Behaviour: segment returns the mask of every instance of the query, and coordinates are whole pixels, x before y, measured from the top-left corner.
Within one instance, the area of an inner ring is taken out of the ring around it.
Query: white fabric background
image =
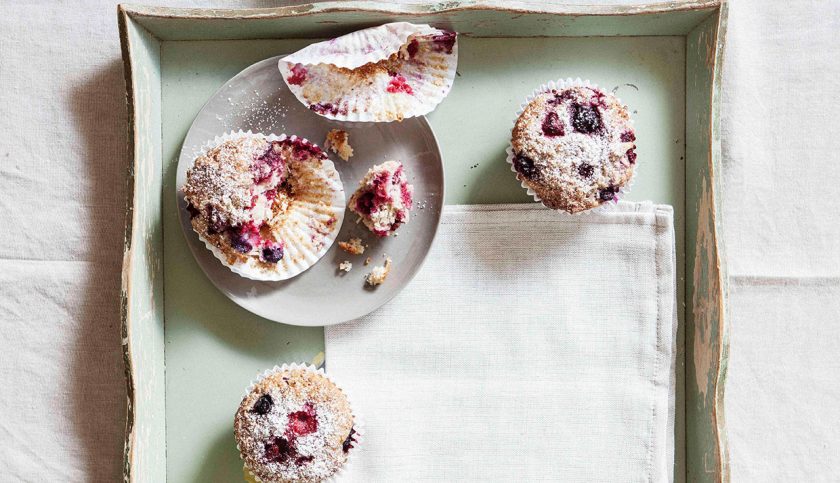
[[[119,343],[118,302],[123,215],[124,174],[126,166],[124,88],[116,24],[116,2],[108,0],[40,1],[0,0],[0,227],[0,388],[0,470],[6,479],[26,481],[116,481],[120,476],[125,394]],[[840,342],[840,321],[835,300],[840,299],[840,217],[834,203],[838,197],[840,170],[837,112],[840,102],[836,80],[840,71],[840,1],[732,0],[730,10],[724,78],[724,242],[731,274],[732,353],[726,409],[733,481],[753,481],[829,479],[828,469],[837,467],[840,426],[840,396],[836,391],[836,348]],[[148,3],[188,6],[269,6],[281,3],[270,0],[156,0]]]
[[[552,481],[561,476],[565,482],[617,481],[668,482],[673,475],[676,314],[673,209],[669,206],[623,202],[609,212],[571,217],[532,205],[446,206],[437,238],[420,274],[392,301],[376,313],[352,323],[325,328],[327,370],[350,395],[368,433],[345,480],[360,482],[426,481]]]
[[[725,397],[725,418],[728,431],[732,481],[836,481],[840,457],[840,374],[836,348],[840,347],[840,216],[834,202],[840,195],[840,140],[840,126],[835,115],[840,106],[840,1],[791,2],[749,2],[738,0],[731,2],[724,72],[723,132],[724,184],[724,241],[729,271],[730,364]]]

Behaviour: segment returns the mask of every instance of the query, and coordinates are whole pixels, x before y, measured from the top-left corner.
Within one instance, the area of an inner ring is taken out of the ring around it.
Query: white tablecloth
[[[118,299],[122,242],[124,175],[126,165],[124,87],[117,31],[115,2],[106,0],[32,1],[0,0],[0,227],[0,388],[0,467],[5,479],[29,481],[114,481],[120,478],[125,395],[120,347]],[[731,277],[730,312],[732,345],[726,411],[733,481],[809,480],[840,463],[840,395],[836,387],[840,286],[840,218],[834,203],[840,193],[840,159],[836,112],[840,107],[836,78],[840,77],[840,2],[808,2],[735,0],[731,2],[724,76],[724,240]],[[272,6],[276,1],[171,1],[146,2],[187,6]]]

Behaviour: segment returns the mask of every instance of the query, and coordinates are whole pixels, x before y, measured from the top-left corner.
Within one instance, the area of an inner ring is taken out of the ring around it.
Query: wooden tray
[[[717,239],[719,212],[717,171],[720,166],[719,129],[720,71],[727,4],[717,0],[653,6],[553,6],[492,0],[473,2],[450,1],[422,6],[402,6],[373,2],[334,2],[270,9],[215,10],[120,6],[118,15],[126,78],[131,151],[122,292],[122,333],[129,399],[125,455],[125,481],[240,481],[243,471],[232,437],[231,418],[249,381],[261,370],[282,362],[309,361],[323,356],[323,330],[288,326],[266,321],[239,308],[215,289],[192,260],[178,224],[174,194],[174,167],[189,124],[209,96],[230,77],[258,60],[298,49],[312,41],[395,20],[427,23],[459,31],[459,74],[449,98],[428,117],[440,141],[446,172],[446,202],[450,204],[526,202],[530,201],[503,160],[516,107],[533,88],[550,79],[579,76],[611,90],[634,110],[640,168],[629,199],[672,204],[675,208],[680,315],[675,476],[677,481],[716,481],[729,479],[721,409],[728,347],[724,305],[724,268]]]

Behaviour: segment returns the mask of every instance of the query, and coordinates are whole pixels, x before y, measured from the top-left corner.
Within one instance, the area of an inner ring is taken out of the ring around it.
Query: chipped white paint
[[[720,291],[716,263],[716,244],[712,214],[714,207],[707,180],[703,177],[700,198],[697,209],[698,213],[697,239],[695,249],[695,270],[693,276],[693,281],[696,288],[693,294],[692,309],[694,320],[694,342],[692,350],[695,372],[695,383],[697,392],[701,394],[704,405],[708,388],[713,385],[713,381],[716,376],[715,358],[718,353],[717,347],[714,346],[711,333],[712,327],[717,325],[720,315],[720,302],[716,296]]]

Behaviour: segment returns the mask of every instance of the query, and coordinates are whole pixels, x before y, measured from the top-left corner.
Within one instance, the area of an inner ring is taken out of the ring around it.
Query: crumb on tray
[[[352,264],[350,261],[347,260],[343,261],[339,264],[339,269],[345,272],[349,272],[352,268]]]
[[[372,260],[370,256],[369,257],[368,256],[364,262],[364,265],[367,266],[371,263]]]
[[[345,242],[343,241],[338,242],[340,248],[349,253],[355,255],[359,255],[364,253],[365,249],[360,238],[354,237]]]
[[[383,266],[377,266],[373,267],[372,271],[367,275],[366,280],[367,284],[371,286],[377,286],[383,283],[386,279],[390,271],[391,267],[391,259],[387,258]]]
[[[333,129],[328,132],[325,142],[325,146],[330,149],[346,162],[353,156],[353,149],[349,143],[349,136],[346,131],[335,129]]]

